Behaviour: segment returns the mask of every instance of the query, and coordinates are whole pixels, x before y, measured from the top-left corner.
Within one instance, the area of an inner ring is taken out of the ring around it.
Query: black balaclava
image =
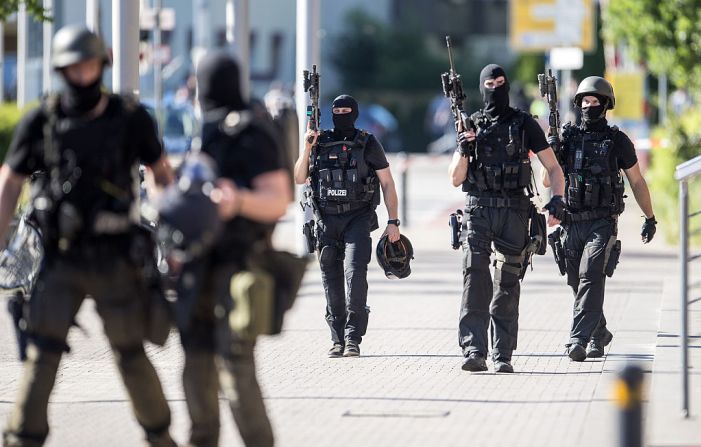
[[[509,86],[508,79],[504,70],[501,66],[494,64],[489,64],[483,68],[480,74],[480,90],[484,104],[484,111],[492,118],[498,118],[506,113],[509,108]],[[485,80],[498,78],[500,76],[504,76],[505,80],[504,84],[498,87],[491,89],[484,87]]]
[[[205,113],[216,109],[239,110],[247,109],[247,106],[242,97],[239,82],[240,78],[238,64],[230,55],[222,51],[217,51],[204,56],[197,66],[197,77],[199,93],[198,97],[201,109]]]
[[[593,96],[597,98],[600,104],[596,106],[581,107],[581,98],[579,102],[581,110],[582,123],[585,129],[589,130],[590,129],[594,130],[606,125],[606,121],[605,117],[608,104],[608,98],[597,94],[591,94],[585,96]]]
[[[351,112],[344,114],[332,114],[332,118],[333,120],[335,133],[342,137],[352,137],[355,133],[355,122],[359,116],[358,103],[352,96],[343,94],[335,98],[332,104],[332,108],[343,107],[347,107],[352,109]]]
[[[102,85],[102,71],[99,77],[91,84],[84,86],[78,85],[71,82],[63,75],[65,86],[64,90],[60,96],[61,108],[68,116],[79,116],[87,113],[95,108],[100,100],[102,93],[101,89]]]

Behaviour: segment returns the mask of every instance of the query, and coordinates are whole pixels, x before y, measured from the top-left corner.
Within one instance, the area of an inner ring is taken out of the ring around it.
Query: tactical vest
[[[45,117],[43,129],[43,159],[46,172],[35,177],[32,204],[34,209],[33,214],[41,229],[45,247],[49,251],[57,249],[65,252],[76,239],[109,234],[127,234],[139,220],[136,198],[138,187],[138,158],[130,155],[131,148],[126,147],[127,121],[138,105],[136,98],[111,95],[107,107],[117,107],[116,112],[111,113],[106,125],[106,133],[100,139],[100,147],[93,152],[85,151],[79,154],[67,147],[64,138],[71,132],[78,132],[81,126],[91,126],[79,118],[60,116],[58,112],[59,95],[52,95],[45,98],[42,105]]]
[[[322,212],[329,214],[340,214],[379,204],[379,181],[374,170],[367,163],[365,157],[365,148],[371,135],[364,131],[358,130],[353,141],[335,141],[331,131],[326,131],[321,134],[313,156],[311,177],[314,199]]]
[[[462,191],[476,195],[499,193],[510,196],[522,195],[525,188],[529,188],[531,180],[531,167],[528,151],[524,146],[523,135],[523,125],[526,113],[516,109],[510,118],[501,122],[493,122],[481,111],[471,115],[477,127],[475,150],[469,161],[467,178],[462,186]]]
[[[568,124],[563,129],[563,169],[565,176],[565,199],[569,213],[576,213],[594,211],[616,216],[624,211],[624,183],[614,149],[614,138],[619,129],[614,126],[600,132],[585,132],[578,127]]]

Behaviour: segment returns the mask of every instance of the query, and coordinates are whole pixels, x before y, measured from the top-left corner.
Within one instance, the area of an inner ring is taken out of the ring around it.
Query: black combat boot
[[[606,330],[606,332],[602,338],[598,339],[591,339],[587,347],[586,352],[586,356],[589,358],[598,358],[603,357],[604,353],[604,348],[612,341],[613,335],[610,331]]]
[[[333,347],[329,350],[328,355],[329,358],[339,358],[343,356],[344,352],[344,345],[340,343],[334,343]]]
[[[494,371],[497,373],[513,373],[514,371],[513,367],[511,364],[510,359],[502,358],[498,358],[494,359]]]
[[[577,362],[582,362],[586,359],[587,355],[586,351],[583,345],[576,343],[571,343],[567,345],[567,353],[570,359]]]
[[[486,363],[485,358],[481,353],[474,351],[467,356],[463,362],[462,366],[462,370],[466,371],[475,372],[480,372],[488,370]]]
[[[352,340],[348,340],[346,343],[345,350],[343,354],[344,357],[356,357],[360,356],[359,342]]]

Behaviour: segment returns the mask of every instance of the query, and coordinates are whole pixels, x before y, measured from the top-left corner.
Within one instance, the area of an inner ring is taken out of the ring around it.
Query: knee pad
[[[319,255],[319,261],[321,266],[323,267],[332,265],[335,262],[343,259],[343,252],[335,245],[326,245],[321,248]]]

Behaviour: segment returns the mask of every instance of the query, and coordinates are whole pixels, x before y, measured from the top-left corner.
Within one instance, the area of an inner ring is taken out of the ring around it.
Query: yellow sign
[[[510,0],[510,44],[513,49],[524,51],[545,51],[557,47],[578,47],[587,52],[595,50],[595,9],[593,0]]]
[[[610,112],[611,117],[627,120],[640,120],[644,119],[644,73],[640,71],[632,72],[606,72],[606,78],[612,84],[616,101],[614,110]]]

